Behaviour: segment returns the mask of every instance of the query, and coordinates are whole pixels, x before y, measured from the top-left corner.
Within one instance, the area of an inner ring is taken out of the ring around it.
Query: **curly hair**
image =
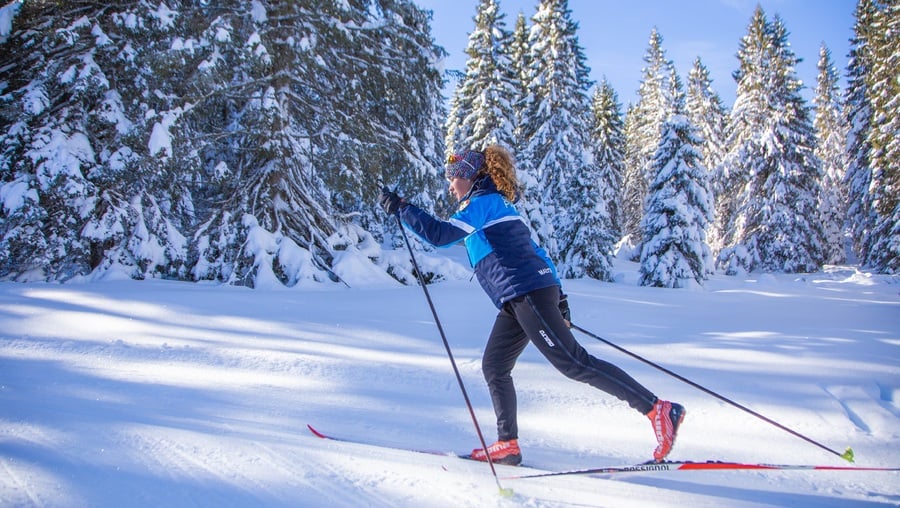
[[[506,149],[498,145],[489,145],[484,150],[485,162],[483,170],[490,176],[497,188],[511,204],[515,202],[520,193],[519,184],[517,178],[512,156]]]

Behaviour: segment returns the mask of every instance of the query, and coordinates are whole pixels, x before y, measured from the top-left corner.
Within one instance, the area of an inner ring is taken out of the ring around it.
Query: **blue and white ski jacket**
[[[457,211],[446,221],[439,220],[414,205],[407,205],[399,211],[402,223],[425,241],[437,247],[448,247],[464,239],[470,263],[482,287],[498,309],[506,302],[535,290],[560,284],[555,267],[544,250],[532,240],[529,227],[513,206],[501,195],[490,176],[482,176],[475,181],[471,190],[461,200]]]

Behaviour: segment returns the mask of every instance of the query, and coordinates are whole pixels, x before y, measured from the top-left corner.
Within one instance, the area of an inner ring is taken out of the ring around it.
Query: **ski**
[[[320,432],[309,424],[307,424],[309,431],[315,436],[322,439],[339,442],[363,445],[368,446],[372,446],[394,450],[448,457],[470,460],[475,460],[467,455],[462,455],[451,452],[440,451],[436,450],[420,449],[407,448],[396,446],[377,445],[359,440],[356,440],[333,436]]]
[[[840,466],[771,464],[727,462],[719,461],[696,462],[686,461],[682,462],[666,461],[661,463],[649,462],[626,466],[590,468],[574,470],[508,476],[501,478],[505,480],[576,475],[599,475],[625,473],[663,472],[686,471],[716,471],[739,470],[804,470],[827,471],[900,471],[900,468]]]
[[[631,473],[649,473],[687,471],[728,471],[751,470],[762,471],[785,470],[828,471],[866,471],[899,472],[900,467],[868,467],[846,466],[808,465],[750,463],[719,461],[698,462],[694,461],[667,461],[659,463],[653,461],[623,466],[589,468],[560,471],[546,471],[500,477],[501,480],[510,480],[564,476],[583,476]],[[474,460],[469,455],[435,450],[408,448],[397,446],[378,445],[363,441],[328,435],[307,424],[309,431],[316,437],[327,440],[408,452],[470,460]],[[535,470],[533,466],[523,465],[519,467]]]

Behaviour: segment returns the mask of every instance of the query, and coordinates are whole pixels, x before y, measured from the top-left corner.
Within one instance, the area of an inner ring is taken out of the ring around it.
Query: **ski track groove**
[[[253,480],[234,468],[230,468],[228,463],[221,464],[222,468],[215,468],[202,458],[211,452],[203,443],[191,444],[182,439],[172,438],[149,439],[142,436],[138,438],[143,444],[147,444],[146,450],[155,459],[157,467],[161,469],[167,478],[183,483],[185,479],[201,484],[219,483],[241,492],[241,494],[253,499],[260,499],[259,493],[247,488],[247,480]],[[212,450],[220,454],[222,450]]]
[[[338,505],[353,506],[359,499],[351,495],[337,492],[332,488],[322,488],[317,486],[326,482],[318,481],[323,477],[338,477],[343,473],[337,467],[329,465],[328,468],[331,474],[322,474],[320,462],[312,460],[301,460],[302,453],[298,453],[292,458],[286,457],[286,452],[278,452],[270,446],[256,442],[256,448],[264,451],[266,456],[265,463],[278,471],[286,478],[291,478],[290,487],[308,489],[319,494],[320,499],[338,500]],[[339,493],[341,498],[335,498]],[[303,474],[298,474],[299,470]]]
[[[4,459],[0,459],[0,463],[2,463],[4,469],[14,485],[18,486],[22,490],[32,506],[43,506],[38,497],[29,486],[27,482],[23,482],[15,472],[15,470],[8,465],[8,461]]]
[[[889,431],[892,425],[890,421],[897,416],[897,411],[890,402],[886,401],[884,395],[887,390],[883,385],[876,383],[867,386],[857,385],[845,385],[823,386],[822,390],[838,403],[848,420],[860,431],[868,435],[876,434]]]
[[[900,408],[897,407],[896,402],[893,395],[895,388],[882,383],[876,383],[878,390],[880,402],[883,407],[896,417],[900,417]]]

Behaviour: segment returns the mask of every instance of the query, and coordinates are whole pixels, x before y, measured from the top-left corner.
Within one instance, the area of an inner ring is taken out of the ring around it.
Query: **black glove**
[[[560,290],[560,297],[558,307],[564,320],[566,321],[567,326],[571,327],[571,313],[567,299],[567,295]]]
[[[403,199],[394,192],[389,190],[387,187],[383,187],[379,199],[379,203],[386,213],[391,215],[396,213],[408,204]]]

